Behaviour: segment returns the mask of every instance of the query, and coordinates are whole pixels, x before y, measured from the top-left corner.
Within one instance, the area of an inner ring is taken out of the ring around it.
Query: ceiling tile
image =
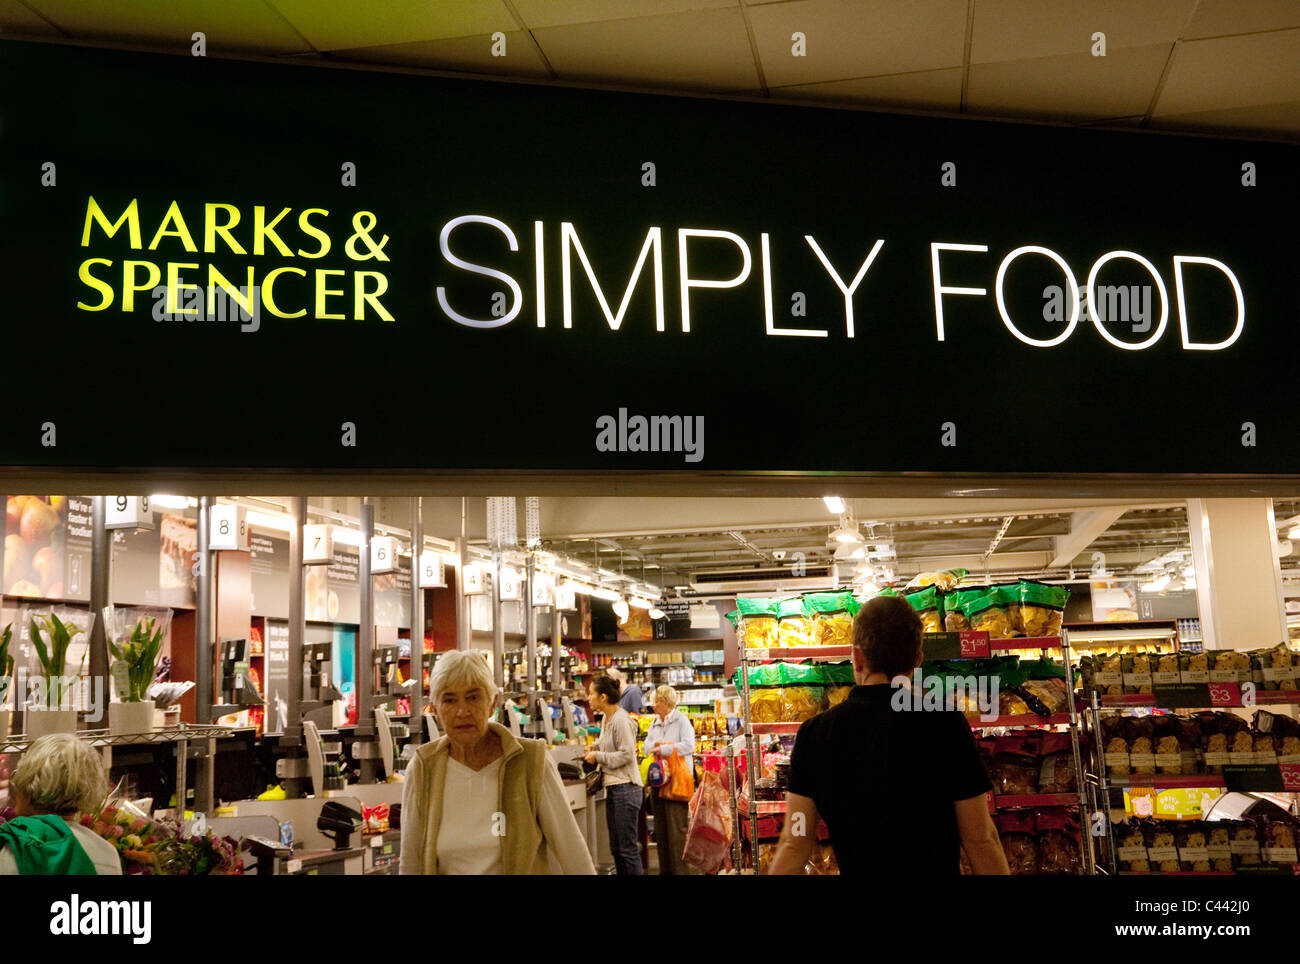
[[[758,89],[758,78],[739,7],[537,29],[532,33],[560,79],[599,81],[655,87],[694,87],[703,89],[736,91]]]
[[[1184,39],[1192,39],[1300,27],[1300,3],[1295,0],[1202,0],[1189,27],[1183,34]]]
[[[1300,140],[1300,99],[1288,102],[1216,111],[1207,111],[1168,115],[1152,119],[1151,127],[1162,129],[1219,133],[1258,134],[1290,133],[1289,140]]]
[[[514,7],[528,28],[533,29],[555,26],[686,12],[691,10],[732,8],[736,7],[736,0],[513,0]]]
[[[16,0],[0,0],[0,33],[17,38],[25,36],[38,37],[59,36],[59,32],[56,28]]]
[[[1145,114],[1168,55],[1168,48],[1162,44],[1130,49],[1112,49],[1105,58],[1097,58],[1086,52],[1067,55],[971,66],[967,90],[967,110],[971,112],[1046,119],[1077,120]]]
[[[1105,33],[1108,57],[1116,50],[1162,43],[1170,45],[1177,39],[1195,5],[1193,0],[1082,0],[977,0],[973,22],[971,52],[971,64],[1022,60],[1082,52],[1090,55],[1093,32]]]
[[[963,60],[967,0],[914,0],[908,4],[865,2],[861,0],[796,0],[792,2],[759,6],[748,11],[767,85],[772,87],[823,82],[960,66]],[[806,56],[793,56],[791,35],[797,31],[806,35]]]
[[[886,76],[775,88],[771,92],[774,97],[797,99],[810,99],[898,108],[955,112],[960,111],[962,75],[961,67],[940,70],[916,72]]]
[[[29,5],[73,38],[148,44],[189,48],[193,32],[204,32],[209,53],[240,52],[267,54],[292,53],[310,49],[309,45],[279,16],[261,0],[189,0],[184,5],[168,0],[97,0],[93,4],[81,0],[29,0]]]
[[[502,0],[327,0],[267,0],[319,50],[349,49],[363,46],[404,44],[418,41],[465,37],[518,30],[518,25]]]
[[[1285,102],[1300,99],[1300,29],[1185,42],[1178,48],[1162,93],[1154,111],[1155,115],[1174,114]]]
[[[332,52],[332,60],[350,62],[540,78],[550,77],[545,66],[526,32],[516,31],[506,34],[506,56],[498,57],[491,54],[493,43],[491,35],[347,49]]]

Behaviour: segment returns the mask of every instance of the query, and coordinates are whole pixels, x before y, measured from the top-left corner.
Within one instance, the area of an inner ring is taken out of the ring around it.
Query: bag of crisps
[[[1029,580],[1022,580],[1019,585],[1017,615],[1013,620],[1013,625],[1027,637],[1054,637],[1060,635],[1064,608],[1069,596],[1069,590],[1063,586],[1047,584]]]
[[[963,601],[962,609],[972,630],[988,632],[991,639],[1004,639],[1012,637],[1013,633],[1005,605],[998,590],[994,590]]]
[[[748,649],[757,648],[773,648],[778,646],[777,631],[778,601],[773,599],[754,599],[743,597],[738,597],[735,623],[740,647]]]
[[[943,628],[939,600],[939,591],[933,586],[905,592],[903,598],[909,603],[922,621],[923,632],[928,633],[942,632]]]
[[[811,624],[811,635],[813,646],[846,646],[852,644],[852,622],[858,606],[850,590],[806,594],[802,599],[804,611]]]
[[[777,646],[786,648],[805,647],[813,644],[810,623],[804,613],[802,600],[797,597],[778,601]]]

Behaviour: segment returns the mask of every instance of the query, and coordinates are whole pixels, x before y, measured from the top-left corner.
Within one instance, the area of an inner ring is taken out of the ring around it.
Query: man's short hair
[[[906,600],[896,596],[878,596],[866,602],[854,618],[852,629],[853,645],[863,652],[866,661],[872,673],[882,673],[891,678],[910,675],[920,661],[923,629],[921,620]]]

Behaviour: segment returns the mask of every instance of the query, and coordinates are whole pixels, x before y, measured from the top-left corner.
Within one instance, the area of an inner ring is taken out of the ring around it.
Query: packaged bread
[[[1134,819],[1115,827],[1117,861],[1120,871],[1128,873],[1149,873],[1151,869],[1147,847],[1146,837],[1142,824]]]
[[[1012,875],[1033,875],[1039,873],[1039,855],[1033,815],[1031,811],[1006,811],[996,815],[995,821],[1010,870]]]
[[[1014,735],[997,737],[993,760],[993,769],[990,776],[996,796],[1032,795],[1039,792],[1037,784],[1039,772],[1038,759],[1039,740],[1034,730]]]
[[[1063,808],[1047,808],[1037,812],[1035,818],[1038,840],[1039,873],[1047,875],[1080,874],[1082,869],[1079,822],[1072,812]]]
[[[1018,600],[1011,621],[1013,629],[1028,637],[1055,637],[1060,636],[1064,609],[1069,596],[1069,590],[1062,586],[1022,579],[1017,588]]]
[[[1126,777],[1130,771],[1128,721],[1125,717],[1111,716],[1102,716],[1101,721],[1101,733],[1102,749],[1107,769],[1112,777]]]
[[[1211,661],[1210,666],[1210,682],[1243,682],[1250,681],[1252,677],[1252,671],[1250,658],[1246,653],[1230,650],[1217,650],[1210,652]]]
[[[1175,842],[1178,852],[1180,869],[1185,872],[1210,872],[1213,868],[1208,848],[1209,838],[1206,824],[1198,820],[1180,821],[1174,829]]]
[[[1175,653],[1157,654],[1151,671],[1153,684],[1162,685],[1176,684],[1181,682],[1181,674],[1179,664],[1179,656]]]
[[[1261,864],[1261,841],[1255,825],[1249,821],[1242,820],[1229,822],[1232,854],[1235,866],[1257,866]]]
[[[1123,659],[1122,654],[1112,653],[1110,654],[1099,654],[1096,658],[1096,669],[1093,675],[1095,687],[1102,695],[1116,696],[1124,694]]]
[[[1146,653],[1132,653],[1123,655],[1121,660],[1123,669],[1125,693],[1151,694],[1153,682],[1151,674],[1153,663],[1151,655]]]
[[[1154,872],[1163,873],[1178,873],[1182,869],[1178,854],[1174,826],[1167,821],[1156,821],[1147,825],[1146,837],[1147,841],[1148,856]]]
[[[1204,653],[1193,653],[1183,652],[1178,654],[1178,661],[1181,683],[1209,683],[1209,657]]]
[[[794,648],[810,646],[813,642],[810,621],[804,614],[802,600],[798,598],[782,599],[778,603],[777,647]]]
[[[1269,690],[1297,690],[1297,680],[1300,676],[1300,654],[1291,651],[1285,643],[1279,646],[1252,654],[1253,676],[1258,688]]]
[[[1226,822],[1218,821],[1206,823],[1206,848],[1213,872],[1232,872],[1233,866],[1230,829]]]
[[[904,593],[903,598],[910,604],[921,620],[924,633],[934,633],[943,631],[941,615],[939,591],[933,586],[916,589]]]
[[[1068,733],[1047,732],[1043,734],[1039,748],[1037,792],[1042,794],[1055,793],[1071,793],[1077,790],[1077,777],[1074,765],[1073,747]]]

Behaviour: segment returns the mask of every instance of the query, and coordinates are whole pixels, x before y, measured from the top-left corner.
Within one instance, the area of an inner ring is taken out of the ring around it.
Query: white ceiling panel
[[[1244,107],[1300,100],[1300,29],[1185,42],[1176,52],[1167,80],[1153,113],[1157,116]]]
[[[736,0],[512,0],[515,9],[529,29],[685,12],[694,10],[732,8],[736,7]]]
[[[1168,50],[1163,44],[1125,50],[1112,50],[1106,58],[1095,58],[1087,52],[1021,61],[972,65],[967,88],[967,110],[973,113],[1044,119],[1080,120],[1144,114],[1168,56]]]
[[[491,35],[487,35],[333,51],[333,59],[359,63],[380,64],[474,73],[483,73],[540,79],[550,77],[546,67],[527,33],[522,30],[505,33],[505,56],[494,56],[491,51],[495,45]]]
[[[757,90],[758,78],[740,9],[738,7],[539,29],[532,32],[560,80],[600,80],[621,84],[724,90]]]
[[[888,106],[905,109],[927,109],[954,113],[959,111],[961,102],[962,68],[951,68],[943,70],[925,71],[877,77],[775,88],[771,92],[774,97],[801,99],[805,98],[837,102],[851,102],[864,105]]]
[[[390,45],[519,30],[519,26],[502,0],[330,0],[266,0],[302,33],[319,50],[345,49],[376,45]]]
[[[971,63],[1015,62],[1044,57],[1090,52],[1094,32],[1105,33],[1108,56],[1113,56],[1113,51],[1162,43],[1172,45],[1187,22],[1195,6],[1194,0],[1005,0],[977,0],[972,28]]]
[[[189,0],[185,4],[155,0],[28,0],[27,5],[73,38],[151,44],[174,49],[189,49],[193,32],[205,33],[208,52],[216,54],[242,52],[269,54],[295,53],[310,50],[310,45],[287,23],[261,0]]]
[[[1285,132],[1300,134],[1300,99],[1294,101],[1217,111],[1206,111],[1181,114],[1162,115],[1154,118],[1150,125],[1154,129],[1165,129],[1189,132],[1218,132],[1232,134],[1266,135],[1270,133]]]
[[[859,0],[795,0],[787,3],[763,5],[748,11],[766,82],[770,88],[962,66],[967,6],[965,0],[916,0],[907,4],[866,2]],[[791,36],[798,31],[806,36],[806,56],[793,56]]]
[[[1295,0],[1201,0],[1190,25],[1183,35],[1184,40],[1300,27],[1300,3]]]
[[[0,0],[0,34],[11,34],[16,37],[27,36],[59,36],[59,30],[16,0]]]

